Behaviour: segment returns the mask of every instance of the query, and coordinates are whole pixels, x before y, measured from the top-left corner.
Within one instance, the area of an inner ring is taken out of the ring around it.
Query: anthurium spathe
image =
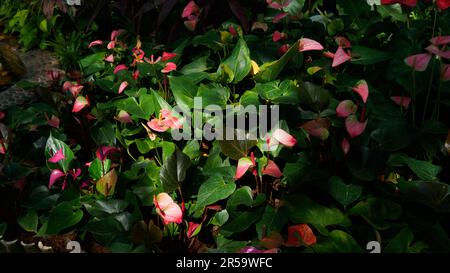
[[[52,116],[47,122],[48,125],[53,127],[55,128],[59,128],[60,124],[60,120],[57,116],[53,115]]]
[[[112,63],[114,62],[114,56],[115,55],[111,54],[107,56],[107,58],[106,56],[104,60],[107,62]]]
[[[320,43],[314,40],[307,38],[301,38],[299,42],[299,50],[300,52],[316,50],[323,50],[324,48]]]
[[[132,120],[129,114],[129,113],[124,110],[120,110],[115,119],[119,121],[119,122],[126,123],[132,123]]]
[[[366,103],[369,95],[369,90],[367,82],[365,80],[361,80],[351,89],[355,92],[359,94],[359,95],[362,99],[364,103]]]
[[[317,240],[317,239],[312,230],[307,224],[298,224],[300,225],[290,226],[288,228],[288,238],[286,242],[285,243],[286,246],[291,247],[298,247],[303,245],[308,246],[310,246],[316,244]]]
[[[182,219],[183,213],[179,205],[175,203],[171,197],[166,193],[161,193],[153,197],[153,201],[156,207],[156,211],[158,215],[160,215],[163,220],[165,225],[169,224],[170,223],[176,223],[178,224],[182,222]]]
[[[356,112],[358,108],[356,104],[354,104],[354,102],[350,100],[345,100],[341,102],[340,102],[337,107],[336,110],[336,114],[338,117],[345,118],[350,115],[356,113]]]
[[[94,40],[96,41],[92,41],[88,46],[88,48],[92,48],[93,46],[102,45],[103,43],[103,41],[101,40]]]
[[[196,1],[190,1],[185,7],[183,10],[182,14],[182,18],[187,18],[191,15],[193,14],[198,15],[200,13],[200,9],[198,5],[194,2]]]
[[[48,159],[48,162],[52,163],[56,163],[60,161],[65,159],[65,157],[63,153],[63,149],[62,148],[58,150],[52,157]]]
[[[177,117],[173,116],[172,112],[170,110],[166,109],[160,109],[160,114],[158,118],[154,118],[147,123],[148,127],[149,127],[153,130],[159,132],[164,132],[168,130],[169,128],[174,129],[178,129],[182,127],[182,123]]]
[[[403,108],[408,109],[409,107],[410,101],[411,103],[411,99],[410,97],[400,96],[392,96],[391,99],[393,102],[400,106],[405,107]]]
[[[351,48],[351,42],[346,38],[342,36],[337,36],[335,39],[336,44],[340,47],[345,48],[343,49]]]
[[[272,36],[272,38],[273,42],[277,42],[281,40],[283,40],[287,38],[287,35],[284,33],[277,31],[275,31]]]
[[[194,222],[190,222],[188,223],[187,236],[189,238],[191,238],[197,235],[201,230],[202,225]]]
[[[438,48],[438,47],[434,45],[430,45],[426,48],[425,49],[431,53],[435,54],[435,55],[446,59],[450,59],[450,50],[448,51],[444,51]]]
[[[450,64],[444,64],[443,66],[442,64],[441,73],[441,80],[445,82],[446,81],[450,81]]]
[[[101,161],[102,161],[106,160],[107,156],[114,152],[120,152],[120,149],[116,147],[110,146],[100,146],[96,151],[96,157]]]
[[[279,168],[274,161],[270,160],[268,160],[268,162],[266,166],[264,168],[262,172],[264,175],[268,175],[277,178],[279,178],[284,175],[283,174]]]
[[[76,113],[80,111],[84,108],[89,105],[89,103],[88,99],[82,96],[78,96],[75,101],[73,105],[73,107],[72,112]]]
[[[400,4],[410,7],[415,7],[417,4],[417,0],[381,0],[381,4],[384,5]]]
[[[60,170],[59,169],[55,169],[54,171],[53,169],[50,175],[49,183],[48,188],[50,189],[57,180],[62,177],[66,176],[66,174]]]
[[[129,85],[127,81],[123,81],[120,85],[118,91],[119,94],[121,94],[127,87]]]
[[[345,121],[345,127],[347,131],[351,138],[357,137],[363,133],[367,125],[367,120],[363,122],[358,121],[356,115],[351,115],[347,117]]]
[[[126,65],[124,64],[120,64],[116,66],[113,73],[116,74],[120,71],[125,70],[127,70],[128,69]]]
[[[241,178],[247,171],[250,167],[255,166],[254,162],[249,158],[248,157],[244,157],[239,159],[237,167],[236,172],[234,179],[237,180]]]
[[[347,138],[343,138],[342,142],[341,143],[341,148],[344,154],[346,155],[350,150],[350,143]]]
[[[162,58],[161,58],[163,62],[167,61],[176,57],[178,55],[175,53],[163,52],[162,54]]]
[[[445,10],[449,8],[450,6],[450,0],[436,0],[436,4],[438,8],[438,9],[443,10]]]
[[[279,1],[275,0],[266,0],[266,2],[270,8],[275,9],[281,10],[282,9],[290,5],[291,0],[283,0]]]
[[[352,57],[342,48],[344,47],[339,46],[336,52],[334,53],[333,58],[332,67],[336,67],[350,60],[351,60]]]
[[[172,62],[168,62],[165,66],[161,71],[163,73],[168,73],[172,71],[176,70],[177,66],[176,64]]]
[[[331,122],[326,118],[319,118],[317,119],[308,121],[301,126],[301,128],[305,129],[309,135],[317,137],[321,139],[322,140],[326,140],[329,136],[329,132],[328,130],[331,125]]]
[[[417,54],[409,56],[410,57],[405,58],[405,63],[416,71],[425,71],[428,66],[429,62],[431,59],[431,54],[425,53],[420,53],[422,54]]]
[[[293,147],[297,142],[297,140],[291,135],[282,129],[278,128],[276,129],[275,129],[272,135],[272,139],[269,141],[273,142],[273,140],[273,139],[277,141],[285,146],[289,147]],[[271,142],[270,145],[273,145]]]
[[[445,45],[449,43],[450,43],[450,36],[438,36],[431,38],[430,41],[433,45],[439,46],[441,45]]]

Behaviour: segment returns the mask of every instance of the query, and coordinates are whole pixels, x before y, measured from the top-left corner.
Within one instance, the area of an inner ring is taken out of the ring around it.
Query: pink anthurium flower
[[[341,148],[343,152],[345,155],[349,152],[350,148],[350,143],[347,138],[344,138],[341,143]]]
[[[117,74],[119,71],[126,70],[128,69],[126,65],[124,64],[120,64],[116,66],[114,70],[114,74]]]
[[[350,115],[356,113],[358,107],[350,100],[345,100],[341,102],[340,102],[336,109],[336,114],[338,117],[345,118]]]
[[[369,93],[368,85],[366,81],[365,80],[361,80],[351,89],[355,92],[359,94],[365,104],[367,101],[367,100]]]
[[[441,10],[441,11],[449,8],[450,6],[450,1],[448,0],[436,0],[436,4],[439,10]]]
[[[106,62],[113,63],[114,61],[114,56],[115,55],[111,54],[109,55],[104,59]]]
[[[289,15],[287,14],[289,13],[283,12],[281,13],[280,13],[274,16],[273,20],[271,21],[275,24],[278,23],[284,18]]]
[[[247,171],[251,166],[254,166],[254,164],[251,159],[247,157],[244,157],[239,159],[236,171],[235,178],[234,176],[235,180],[236,180],[240,179]]]
[[[107,45],[107,49],[110,49],[108,50],[115,48],[116,44],[116,41],[110,41]]]
[[[169,128],[169,127],[164,120],[155,118],[151,120],[147,123],[147,125],[148,127],[153,130],[157,132],[164,132],[168,130]]]
[[[444,64],[441,69],[441,80],[444,81],[450,81],[450,64]]]
[[[276,30],[273,34],[272,38],[273,42],[275,42],[286,39],[287,37],[288,36],[284,33],[277,31]]]
[[[101,161],[102,161],[106,160],[109,155],[114,152],[120,152],[120,149],[116,147],[110,146],[100,146],[96,151],[96,157]]]
[[[198,234],[201,228],[201,224],[196,223],[192,222],[189,222],[188,224],[187,237],[190,238],[191,238],[197,234]]]
[[[334,59],[335,54],[331,52],[327,51],[325,52],[323,52],[323,56],[331,59]]]
[[[69,90],[73,85],[73,83],[69,81],[65,81],[62,87],[62,91],[64,92]]]
[[[429,45],[426,49],[425,47],[426,50],[438,56],[446,59],[450,59],[450,51],[444,51],[440,50],[437,46],[433,45]]]
[[[284,175],[283,174],[279,168],[274,161],[270,160],[268,160],[267,166],[264,168],[262,173],[265,175],[268,175],[277,178],[279,178]]]
[[[334,54],[333,58],[332,67],[336,67],[350,60],[351,60],[351,56],[346,52],[345,51],[342,47],[338,47],[337,51]]]
[[[431,37],[430,42],[434,45],[438,46],[440,45],[444,45],[450,43],[450,36],[437,36],[432,38]]]
[[[351,115],[347,117],[345,121],[345,125],[346,129],[350,136],[352,138],[356,137],[362,134],[364,131],[367,125],[367,120],[364,122],[359,122],[356,116],[357,115]]]
[[[73,180],[77,179],[81,174],[81,169],[79,168],[76,169],[67,171],[69,172],[69,173],[73,178]]]
[[[7,147],[8,149],[6,142],[5,144],[3,140],[0,140],[0,154],[6,154],[7,150]]]
[[[51,81],[59,81],[60,77],[61,77],[61,73],[59,71],[53,70],[48,70],[47,73],[47,78]]]
[[[76,113],[80,111],[85,107],[89,105],[89,101],[84,97],[82,96],[78,96],[75,101],[73,107],[72,112]]]
[[[168,62],[165,67],[160,71],[163,73],[168,73],[174,70],[176,70],[177,67],[175,63],[171,62]]]
[[[66,176],[66,174],[60,170],[59,169],[55,169],[54,171],[53,169],[50,175],[49,183],[48,188],[50,189],[55,182],[60,178]]]
[[[85,86],[81,85],[77,84],[78,85],[72,85],[69,89],[70,92],[74,98],[78,96],[81,91],[84,87]]]
[[[417,4],[417,0],[381,0],[381,5],[385,5],[400,4],[410,7],[415,7]]]
[[[127,81],[123,81],[120,85],[118,91],[119,94],[121,94],[125,89],[128,85],[128,82]]]
[[[156,210],[157,214],[161,216],[163,220],[165,225],[166,225],[170,223],[176,223],[178,224],[182,222],[182,217],[183,213],[181,209],[178,204],[176,204],[170,196],[166,193],[161,193],[153,197],[153,200],[156,207]]]
[[[56,163],[60,161],[65,159],[65,157],[63,153],[63,149],[61,147],[52,157],[48,159],[48,162],[52,163]]]
[[[299,44],[299,50],[300,52],[316,50],[323,50],[324,48],[320,43],[314,40],[307,38],[301,38]]]
[[[281,46],[278,50],[279,55],[283,55],[284,54],[289,50],[289,45],[287,44],[285,44]]]
[[[272,136],[275,140],[281,143],[285,146],[290,147],[294,146],[297,142],[297,140],[291,135],[282,129],[278,128],[273,132]]]
[[[60,120],[57,116],[53,115],[52,116],[47,122],[48,125],[53,127],[55,128],[59,128],[60,124]]]
[[[349,40],[346,38],[342,36],[337,36],[335,39],[335,41],[339,47],[341,47],[345,49],[347,48],[351,48],[351,44]]]
[[[153,65],[154,64],[159,63],[157,62],[161,61],[161,56],[159,57],[155,60],[154,61],[154,56],[153,53],[150,57],[150,59],[149,59],[145,57],[144,56],[144,61],[146,61],[148,63]]]
[[[101,45],[103,44],[103,41],[101,40],[94,40],[96,41],[92,41],[89,45],[88,48],[90,48],[94,46]]]
[[[411,103],[411,99],[410,97],[398,96],[392,96],[391,99],[393,102],[400,106],[405,107],[403,108],[408,109],[409,107],[410,101]]]
[[[121,35],[125,32],[123,29],[119,29],[117,30],[113,30],[111,33],[110,41],[111,39],[111,41],[116,40],[117,37]]]
[[[199,15],[198,14],[200,13],[200,9],[198,5],[193,1],[190,1],[185,7],[183,10],[182,14],[182,18],[187,18],[193,14]]]
[[[130,117],[129,113],[123,110],[120,110],[116,118],[119,122],[126,123],[131,123],[132,121],[131,117]]]
[[[163,52],[162,56],[162,60],[163,62],[167,61],[176,57],[177,55],[178,54],[174,53]]]
[[[186,28],[190,31],[194,32],[196,27],[198,20],[196,17],[190,20],[184,21],[184,24]]]
[[[290,226],[288,228],[288,238],[286,242],[285,243],[286,246],[291,247],[298,247],[302,245],[304,245],[308,246],[316,244],[317,240],[317,239],[312,230],[307,224],[298,224],[300,225]]]
[[[416,71],[425,71],[431,59],[431,54],[426,53],[422,53],[422,54],[411,55],[404,60],[407,65],[411,67]]]
[[[243,248],[238,252],[241,253],[253,253],[257,254],[264,253],[279,253],[279,249],[278,248],[274,248],[266,250],[262,250],[252,246],[247,246]]]

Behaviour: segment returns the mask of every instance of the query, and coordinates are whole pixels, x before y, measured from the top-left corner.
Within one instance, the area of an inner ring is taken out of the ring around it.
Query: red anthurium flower
[[[415,7],[417,4],[417,0],[381,0],[381,4],[384,5],[390,5],[398,3],[409,7]]]
[[[398,96],[392,96],[391,99],[393,102],[400,106],[405,107],[403,108],[408,109],[409,107],[410,101],[411,103],[411,99],[410,97]]]
[[[113,54],[108,55],[104,60],[107,62],[112,63],[114,62],[114,58]]]
[[[278,54],[281,55],[285,54],[289,49],[289,45],[287,44],[285,44],[281,46],[278,50]]]
[[[432,53],[436,55],[446,59],[450,59],[450,51],[444,51],[440,50],[437,46],[433,45],[430,45],[425,49]]]
[[[52,157],[48,159],[48,162],[52,163],[56,163],[60,161],[65,159],[65,157],[63,153],[63,149],[62,148],[58,150]]]
[[[364,122],[359,122],[356,116],[357,115],[351,115],[347,117],[345,121],[345,125],[346,129],[350,136],[352,138],[356,137],[362,134],[364,131],[367,125],[367,120]]]
[[[111,35],[110,40],[113,41],[111,40],[116,40],[117,37],[121,35],[125,32],[123,29],[117,29],[119,30],[115,30],[111,32]]]
[[[3,140],[0,140],[0,154],[6,154],[7,150],[7,147],[6,142],[5,144]]]
[[[270,160],[268,160],[268,163],[266,167],[264,168],[262,173],[265,175],[268,175],[277,178],[279,178],[284,175],[283,174],[279,168],[274,161]]]
[[[289,15],[287,14],[289,13],[284,12],[282,13],[280,13],[275,16],[274,15],[273,22],[274,23],[278,23],[284,18]]]
[[[116,66],[114,70],[114,74],[116,74],[120,71],[122,70],[126,70],[128,69],[126,65],[124,64],[120,64]]]
[[[358,81],[357,85],[352,88],[353,91],[359,94],[365,104],[367,101],[367,100],[369,93],[368,85],[366,81],[365,80],[362,80]]]
[[[444,64],[441,69],[441,80],[444,81],[450,81],[450,64]]]
[[[139,70],[135,70],[133,73],[133,78],[134,80],[138,80],[140,73],[140,71]]]
[[[334,59],[335,54],[331,52],[327,51],[325,52],[323,52],[323,56],[331,59]]]
[[[155,60],[154,61],[154,57],[153,53],[150,57],[150,59],[149,59],[145,57],[144,56],[144,60],[150,64],[153,64],[151,65],[158,63],[160,60],[161,62],[161,57],[159,57]]]
[[[167,61],[176,57],[177,55],[178,54],[174,53],[163,52],[162,56],[162,60],[163,62]]]
[[[126,111],[122,110],[120,110],[116,118],[119,122],[126,123],[131,123],[132,121],[131,117],[130,116]]]
[[[346,38],[342,36],[337,36],[335,39],[335,41],[339,47],[341,47],[345,49],[347,48],[351,48],[351,44],[349,40]]]
[[[254,164],[251,159],[247,157],[242,157],[244,158],[239,159],[236,171],[235,178],[234,176],[235,180],[236,180],[240,179],[247,171],[251,166],[254,166]]]
[[[316,50],[323,50],[324,48],[320,43],[314,40],[307,38],[301,38],[299,44],[299,50],[300,52]]]
[[[338,117],[345,118],[350,115],[356,113],[358,107],[350,100],[345,100],[341,102],[340,102],[336,109],[336,113]]]
[[[228,29],[230,33],[232,36],[232,37],[236,37],[238,35],[236,30],[234,26],[233,25],[229,25],[229,28]]]
[[[79,168],[73,170],[69,170],[69,174],[73,177],[73,181],[74,180],[80,176],[81,174],[81,169]]]
[[[68,81],[64,82],[64,83],[62,87],[62,91],[64,92],[67,91],[73,86],[74,86],[72,82]]]
[[[109,50],[115,48],[116,44],[116,41],[110,41],[107,46],[107,50],[108,48]]]
[[[101,40],[94,40],[96,41],[92,41],[89,45],[88,48],[90,48],[97,45],[102,45],[103,43],[103,41]]]
[[[182,222],[182,215],[183,213],[181,209],[178,204],[174,203],[173,199],[166,193],[161,193],[156,196],[153,197],[153,200],[156,207],[156,212],[161,216],[163,220],[166,225],[170,223],[178,223],[178,224]]]
[[[81,85],[77,84],[78,85],[72,85],[69,89],[70,92],[74,98],[78,96],[81,91],[84,87],[85,86]]]
[[[349,152],[350,148],[350,143],[347,138],[344,138],[341,143],[341,148],[343,152],[345,155]]]
[[[54,169],[56,170],[52,170],[51,175],[50,173],[49,186],[48,184],[49,190],[55,182],[60,178],[66,176],[66,174],[60,170],[58,169]]]
[[[191,222],[188,223],[188,227],[187,234],[188,238],[192,238],[194,236],[200,231],[201,227],[201,225],[197,223]]]
[[[294,146],[297,142],[297,141],[293,136],[289,134],[285,131],[279,128],[278,128],[273,132],[272,137],[272,138],[281,143],[285,146],[290,147]]]
[[[298,224],[300,225],[290,226],[288,228],[288,238],[285,244],[286,246],[291,247],[298,247],[302,245],[310,246],[317,243],[317,239],[310,227],[306,224]]]
[[[96,151],[96,157],[101,161],[102,161],[106,160],[107,156],[112,153],[115,152],[120,152],[120,149],[116,147],[108,146],[100,146]]]
[[[437,36],[432,38],[431,37],[430,42],[434,45],[438,46],[440,45],[444,45],[450,43],[450,36]],[[449,2],[450,4],[450,1]]]
[[[187,18],[191,15],[194,14],[198,15],[200,13],[200,9],[198,5],[193,1],[190,1],[185,7],[183,10],[182,14],[182,18]]]
[[[89,101],[84,97],[82,96],[78,96],[75,101],[73,107],[72,112],[76,113],[80,111],[85,107],[89,105]]]
[[[82,189],[89,187],[91,183],[91,181],[87,180],[88,181],[83,181],[80,186],[79,188]]]
[[[450,7],[450,0],[436,0],[436,4],[437,6],[440,10],[444,10]]]
[[[52,116],[47,122],[48,125],[53,127],[55,128],[59,128],[60,124],[60,119],[54,115],[52,115]]]
[[[175,63],[171,62],[168,62],[165,67],[160,71],[163,73],[168,73],[174,70],[176,70],[177,67]]]
[[[128,85],[128,82],[127,81],[123,81],[120,85],[118,91],[119,94],[121,94],[125,89]]]
[[[286,39],[287,37],[288,36],[284,33],[277,31],[276,30],[273,34],[272,38],[273,42],[275,42]]]
[[[351,56],[346,52],[345,51],[342,47],[338,47],[337,51],[334,54],[333,58],[332,67],[336,67],[350,60],[351,60]]]
[[[61,73],[59,71],[53,70],[48,70],[47,73],[47,78],[51,81],[59,81],[60,77],[61,77]]]
[[[425,71],[431,59],[431,54],[426,53],[422,53],[422,54],[411,55],[404,60],[407,65],[411,67],[416,71]]]

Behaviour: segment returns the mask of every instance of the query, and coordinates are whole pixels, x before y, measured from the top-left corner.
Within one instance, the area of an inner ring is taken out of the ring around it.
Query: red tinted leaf
[[[431,54],[423,53],[421,54],[412,55],[404,59],[406,64],[414,69],[414,70],[419,71],[425,71],[431,58]]]
[[[356,137],[362,134],[364,131],[367,125],[367,120],[364,122],[359,122],[356,116],[355,115],[351,115],[347,117],[345,121],[345,125],[346,129],[350,136],[352,138]]]
[[[352,90],[359,94],[365,104],[367,102],[368,94],[369,96],[369,91],[367,83],[365,80],[362,80],[358,81],[357,85],[352,88]]]
[[[345,100],[341,102],[340,102],[336,109],[336,113],[338,117],[345,118],[350,115],[356,113],[358,107],[350,100]]]
[[[126,123],[131,123],[132,121],[130,116],[126,111],[122,110],[120,110],[116,118],[119,122]]]
[[[78,85],[74,85],[69,88],[70,93],[71,93],[74,98],[78,96],[81,91],[84,87],[85,86],[81,85],[77,84]]]
[[[320,138],[321,140],[325,140],[328,138],[329,134],[328,128],[329,128],[331,124],[329,120],[324,118],[320,118],[318,119],[309,121],[303,124],[301,127],[307,131],[309,135],[311,135]]]
[[[332,67],[336,67],[350,60],[351,58],[351,57],[347,52],[346,53],[342,47],[338,47],[337,51],[336,52],[333,57]]]
[[[198,19],[196,18],[193,19],[185,21],[184,22],[185,27],[189,30],[192,31],[194,31],[196,27],[196,25],[198,21]]]
[[[191,222],[188,223],[188,227],[187,234],[188,238],[191,238],[198,233],[200,228],[201,228],[201,225],[197,223]]]

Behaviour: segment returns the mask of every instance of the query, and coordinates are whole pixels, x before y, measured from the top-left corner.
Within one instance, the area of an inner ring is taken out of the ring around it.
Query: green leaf
[[[92,136],[94,140],[98,146],[103,145],[114,146],[116,143],[115,131],[114,126],[112,123],[107,120],[103,120],[97,124],[92,129]]]
[[[391,166],[395,166],[397,167],[407,165],[420,179],[425,180],[437,180],[437,175],[441,172],[442,168],[439,166],[426,161],[416,160],[418,159],[411,158],[404,154],[393,154],[389,157],[388,164]]]
[[[104,70],[105,66],[104,60],[105,54],[105,52],[99,52],[87,56],[82,59],[79,61],[81,68],[82,68],[85,75],[88,75]]]
[[[70,202],[64,201],[59,204],[53,209],[51,211],[48,220],[47,228],[45,234],[57,234],[65,229],[73,226],[80,222],[83,216],[83,211],[78,209],[73,209],[73,208]]]
[[[211,218],[210,224],[217,226],[221,226],[225,224],[228,220],[229,219],[229,215],[226,209],[216,213],[212,219]]]
[[[204,108],[209,105],[217,105],[221,107],[223,109],[225,109],[228,100],[230,96],[230,93],[228,89],[218,84],[210,84],[208,85],[200,84],[196,96],[202,98],[202,107]]]
[[[245,107],[249,105],[253,105],[257,107],[260,105],[258,93],[253,91],[248,90],[243,93],[240,98],[240,104]]]
[[[413,128],[407,123],[402,119],[392,119],[381,122],[376,129],[372,131],[371,136],[380,146],[380,148],[386,151],[395,151],[400,150],[408,146],[413,141],[416,136]]]
[[[200,145],[198,140],[193,139],[188,142],[182,150],[184,154],[188,155],[191,160],[192,160],[200,156]]]
[[[257,140],[251,140],[247,138],[243,140],[238,140],[238,139],[237,135],[243,132],[238,130],[240,129],[236,129],[234,132],[233,140],[218,140],[222,153],[225,155],[231,158],[231,159],[238,160],[243,157],[246,157],[250,149],[257,144]]]
[[[208,69],[207,64],[208,56],[204,56],[194,60],[194,61],[186,65],[181,68],[180,73],[186,75],[194,73],[203,72],[207,70]]]
[[[17,221],[18,223],[25,231],[30,232],[37,232],[37,229],[39,221],[38,216],[35,210],[31,209],[27,211],[27,213],[19,218],[18,219]]]
[[[193,100],[197,93],[198,88],[193,80],[188,76],[178,76],[180,77],[169,76],[169,84],[171,88],[174,97],[178,106],[185,111],[190,110],[193,106]]]
[[[245,231],[251,227],[255,222],[259,220],[262,213],[264,209],[265,208],[261,207],[253,211],[244,211],[239,214],[236,218],[229,220],[226,224],[222,226],[220,230],[220,234],[222,234],[227,237],[241,232]]]
[[[379,63],[388,60],[392,58],[392,55],[388,53],[373,49],[361,46],[353,46],[352,49],[352,56],[351,63],[355,64],[364,65],[369,65]]]
[[[325,108],[328,104],[331,96],[329,92],[320,86],[313,84],[309,82],[305,82],[300,88],[300,92],[299,97],[300,104],[305,105],[319,112]]]
[[[319,240],[317,244],[313,245],[312,247],[315,252],[322,253],[364,253],[364,251],[361,247],[352,236],[345,232],[340,230],[334,230],[329,233],[328,237],[324,238],[323,240]]]
[[[347,217],[337,208],[329,208],[318,204],[314,202],[306,196],[302,195],[292,195],[287,197],[284,201],[289,214],[289,218],[295,223],[303,223],[312,224],[321,234],[326,235],[328,234],[326,227],[330,225],[334,225],[349,226],[351,223]]]
[[[288,221],[288,216],[285,209],[281,208],[275,208],[271,205],[267,203],[263,214],[260,221],[256,225],[256,230],[258,235],[258,239],[262,240],[263,234],[270,235],[273,231],[280,232]]]
[[[231,195],[235,190],[236,186],[234,182],[226,183],[222,177],[217,175],[211,177],[202,184],[199,189],[197,199],[197,207],[203,207],[224,199]]]
[[[128,202],[121,200],[112,199],[110,200],[96,200],[93,202],[89,203],[85,203],[84,205],[89,214],[95,217],[102,218],[103,218],[111,214],[117,214],[123,212],[128,205]]]
[[[165,192],[171,192],[178,188],[181,182],[185,179],[187,170],[191,164],[190,159],[187,155],[182,152],[177,148],[167,159],[163,164],[160,170],[160,179]]]
[[[410,245],[411,245],[414,238],[414,235],[412,231],[407,227],[407,228],[402,229],[395,237],[391,239],[386,247],[383,251],[383,252],[388,253],[410,253],[409,248],[410,250]]]
[[[111,160],[107,159],[104,161],[103,162],[97,158],[91,162],[91,164],[88,169],[90,175],[93,180],[95,181],[99,179],[108,172],[111,165]]]
[[[281,82],[281,84],[279,80],[278,81],[274,81],[266,83],[260,84],[262,83],[257,83],[255,87],[256,92],[264,99],[269,102],[272,102],[278,104],[298,104],[299,89],[293,82],[289,80],[285,80]]]
[[[361,201],[354,206],[349,212],[349,215],[357,215],[362,217],[371,225],[375,228],[380,230],[384,230],[390,228],[390,222],[399,218],[402,212],[402,207],[396,203],[387,199],[383,198],[369,197],[366,201]]]
[[[246,43],[243,38],[239,38],[239,39],[233,50],[231,54],[223,63],[225,65],[229,67],[233,74],[233,83],[237,83],[239,82],[248,75],[251,69],[251,64],[250,53]],[[220,75],[223,68],[219,67],[217,74]]]
[[[66,173],[69,169],[71,161],[74,159],[74,155],[72,151],[67,144],[55,138],[54,138],[51,133],[46,143],[45,154],[47,161],[47,165],[50,169],[54,169],[61,168],[64,173]],[[62,160],[56,163],[49,163],[48,161],[54,154],[55,153],[60,150],[61,148],[62,150],[65,158]]]
[[[243,186],[235,191],[230,197],[227,202],[227,209],[228,211],[232,211],[237,210],[237,209],[239,205],[243,205],[249,207],[251,207],[253,203],[253,195],[252,190],[251,188],[247,186]]]
[[[276,80],[281,72],[287,64],[298,52],[299,40],[293,44],[295,45],[290,47],[288,51],[278,60],[268,63],[263,64],[260,68],[260,70],[255,76],[255,82],[268,82]]]
[[[398,3],[393,5],[377,5],[377,10],[380,15],[384,18],[390,17],[394,21],[402,22],[406,22],[407,20],[407,14],[403,12],[401,7]]]
[[[137,98],[131,97],[116,102],[117,110],[123,110],[129,113],[134,120],[139,119],[149,120],[151,115],[155,113],[154,100],[153,95],[149,94],[140,94],[139,97],[139,104],[136,99]]]
[[[115,169],[113,169],[99,179],[96,183],[96,188],[98,192],[107,197],[113,195],[115,191],[116,184],[118,179],[118,177],[115,171]]]
[[[329,191],[333,198],[345,207],[346,207],[355,201],[359,198],[362,192],[362,187],[357,185],[348,185],[344,183],[340,177],[334,176],[330,178],[329,183]]]

